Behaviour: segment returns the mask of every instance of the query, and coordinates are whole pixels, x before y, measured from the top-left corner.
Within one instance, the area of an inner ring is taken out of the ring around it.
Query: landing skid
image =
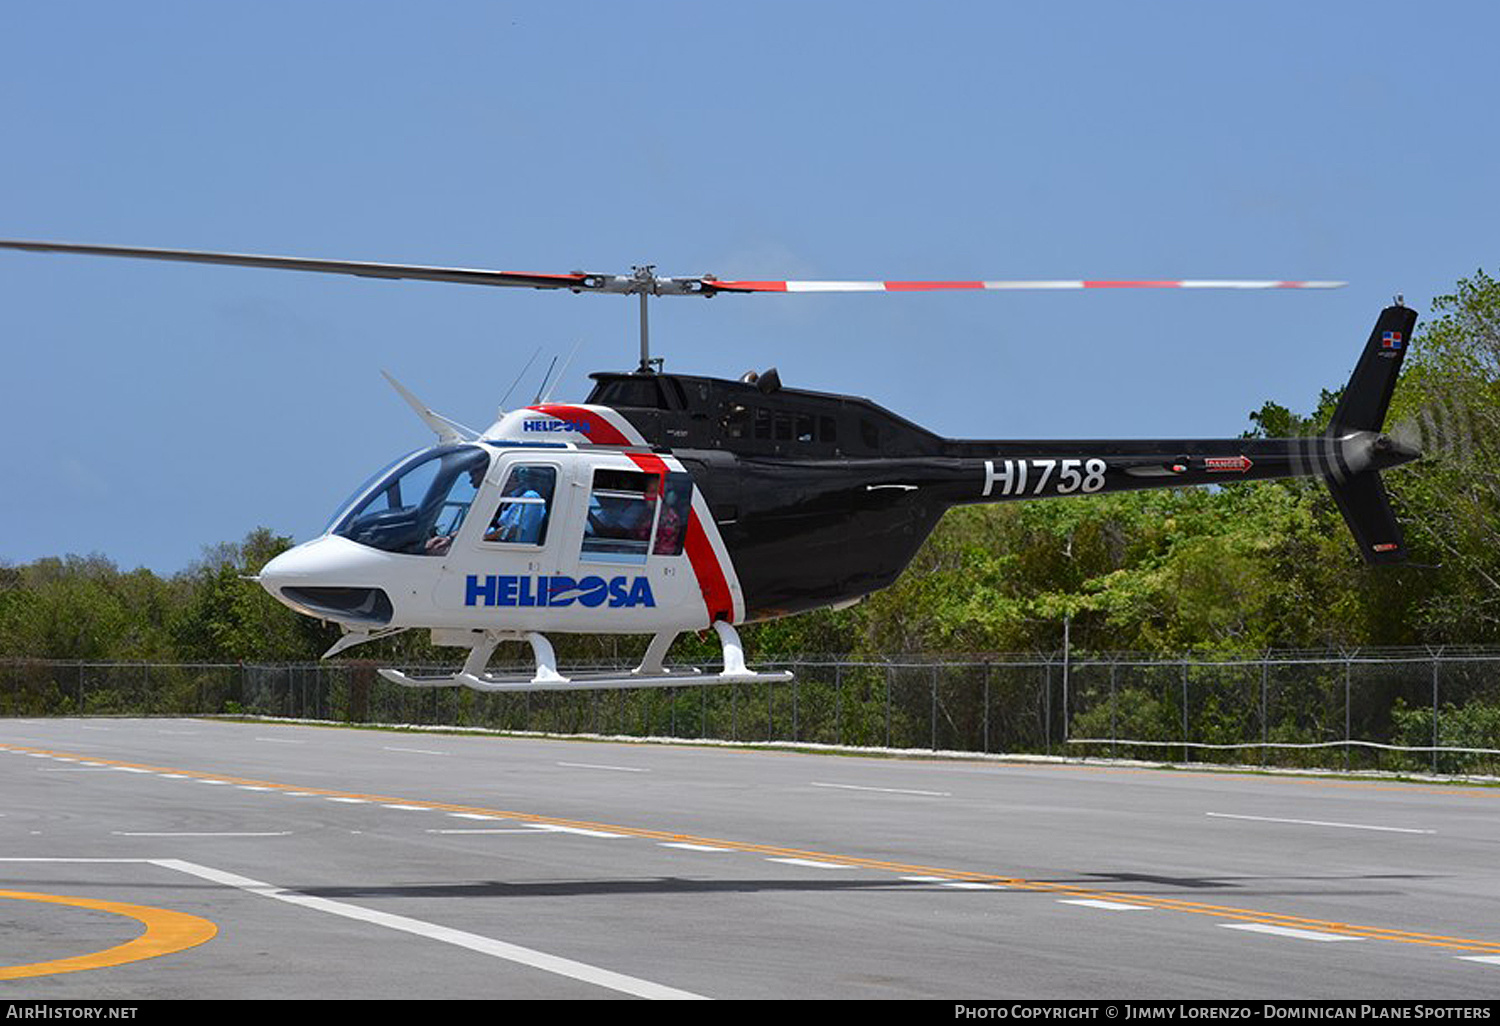
[[[471,651],[462,669],[454,675],[416,676],[392,669],[379,669],[383,678],[406,687],[427,688],[462,686],[483,692],[523,692],[674,687],[742,683],[776,683],[792,681],[794,675],[790,671],[756,672],[746,666],[739,637],[732,625],[717,621],[714,626],[723,646],[724,670],[716,674],[693,668],[666,668],[662,661],[677,633],[655,634],[640,665],[630,671],[581,672],[567,677],[557,671],[555,652],[545,636],[535,632],[522,633],[493,631],[471,634],[461,641],[434,630],[434,643],[467,646]],[[496,647],[503,641],[526,641],[531,647],[537,668],[532,676],[491,674],[485,669]]]

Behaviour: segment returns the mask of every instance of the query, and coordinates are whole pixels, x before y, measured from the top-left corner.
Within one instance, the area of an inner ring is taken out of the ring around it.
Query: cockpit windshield
[[[472,445],[447,445],[425,450],[400,462],[385,475],[364,498],[347,510],[332,529],[332,533],[384,551],[418,555],[442,555],[462,524],[489,467],[490,456],[483,449]]]

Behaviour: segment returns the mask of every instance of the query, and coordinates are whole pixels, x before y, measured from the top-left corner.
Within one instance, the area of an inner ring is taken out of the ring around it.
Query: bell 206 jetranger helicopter
[[[0,247],[637,296],[640,304],[640,365],[630,373],[596,373],[594,390],[582,404],[540,403],[507,413],[480,433],[430,411],[392,379],[392,384],[438,436],[437,444],[401,457],[356,491],[320,535],[272,559],[257,577],[269,594],[301,613],[338,623],[346,633],[324,656],[408,629],[429,629],[435,644],[469,649],[463,669],[453,675],[423,678],[384,668],[386,678],[411,687],[462,685],[484,691],[654,686],[790,679],[789,673],[755,673],[745,665],[736,626],[854,601],[894,581],[949,506],[1299,476],[1325,479],[1366,561],[1383,564],[1405,558],[1404,546],[1379,474],[1419,455],[1381,432],[1416,314],[1399,302],[1381,312],[1327,429],[1317,437],[1203,440],[983,441],[944,439],[864,399],[784,388],[775,369],[733,380],[665,373],[648,352],[647,297],[736,293],[1052,288],[1319,288],[1342,283],[1300,281],[1099,281],[965,282],[726,281],[711,277],[659,277],[647,266],[627,276],[581,273],[555,275],[208,252],[0,240]],[[651,634],[645,657],[632,672],[562,675],[545,632]],[[712,628],[723,642],[723,671],[666,668],[664,657],[678,634]],[[498,644],[528,641],[536,660],[534,673],[507,677],[485,671]]]

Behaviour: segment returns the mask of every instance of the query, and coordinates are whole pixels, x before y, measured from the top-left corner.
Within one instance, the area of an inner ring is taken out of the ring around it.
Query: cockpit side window
[[[443,555],[463,522],[489,466],[489,454],[473,445],[442,446],[420,453],[393,469],[366,497],[342,517],[332,532],[364,545],[394,553]]]
[[[512,467],[504,485],[500,502],[482,537],[485,541],[527,545],[545,545],[551,505],[555,489],[557,469],[549,465],[522,464]]]

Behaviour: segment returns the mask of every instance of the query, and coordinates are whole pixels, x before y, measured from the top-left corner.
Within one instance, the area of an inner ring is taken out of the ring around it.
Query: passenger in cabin
[[[653,553],[657,555],[676,555],[682,551],[682,533],[685,525],[682,512],[684,505],[683,494],[677,486],[670,486],[666,489],[665,500],[661,510]]]
[[[485,541],[499,541],[539,545],[547,514],[547,501],[537,487],[545,487],[545,482],[536,481],[536,472],[530,467],[519,467],[507,483],[499,511],[484,536]]]

